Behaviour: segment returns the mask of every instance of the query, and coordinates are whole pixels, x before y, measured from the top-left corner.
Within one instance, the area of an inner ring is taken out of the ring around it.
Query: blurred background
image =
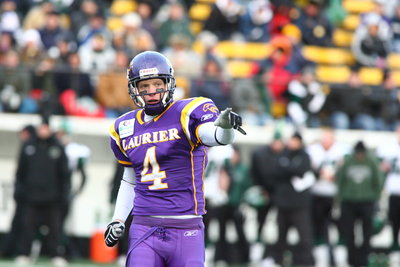
[[[39,266],[117,265],[124,260],[126,242],[113,249],[104,248],[102,237],[104,227],[110,220],[121,173],[109,148],[108,128],[115,118],[136,107],[127,94],[126,67],[132,57],[145,50],[155,50],[164,53],[173,64],[177,81],[175,99],[197,96],[210,97],[221,110],[229,106],[242,116],[247,136],[238,135],[235,146],[214,152],[210,150],[210,166],[205,175],[208,214],[205,219],[207,225],[206,252],[207,266],[391,266],[400,266],[399,230],[400,226],[400,107],[399,103],[400,65],[400,1],[395,0],[121,0],[0,0],[0,203],[0,265]],[[32,158],[32,148],[45,151],[45,157]],[[27,173],[35,173],[35,183],[27,183]],[[35,198],[28,192],[38,190]],[[56,182],[49,177],[56,172]],[[50,192],[58,192],[58,198]]]

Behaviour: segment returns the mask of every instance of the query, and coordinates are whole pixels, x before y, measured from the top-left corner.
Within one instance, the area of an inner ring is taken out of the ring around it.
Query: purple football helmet
[[[157,115],[163,112],[168,105],[173,101],[173,95],[175,88],[175,84],[174,71],[172,66],[168,59],[163,55],[154,51],[147,51],[137,54],[131,61],[129,65],[129,69],[127,70],[128,88],[129,93],[136,105],[145,110],[146,114],[151,115]],[[167,87],[156,92],[163,95],[160,102],[156,104],[147,104],[144,99],[144,94],[139,92],[137,86],[138,82],[147,79],[163,79]]]

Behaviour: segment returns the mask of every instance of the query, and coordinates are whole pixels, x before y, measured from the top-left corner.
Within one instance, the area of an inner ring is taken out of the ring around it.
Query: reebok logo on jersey
[[[212,118],[214,115],[212,114],[206,114],[201,117],[201,121],[205,121]]]
[[[198,230],[188,230],[190,231],[185,231],[184,234],[185,237],[190,237],[199,235],[198,234]]]

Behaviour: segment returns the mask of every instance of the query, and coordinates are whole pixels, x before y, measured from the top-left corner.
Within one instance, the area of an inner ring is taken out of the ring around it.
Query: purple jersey
[[[208,98],[198,97],[173,102],[164,112],[148,122],[144,122],[144,111],[140,109],[126,113],[117,119],[110,129],[111,141],[111,147],[119,163],[127,167],[133,167],[136,177],[135,197],[133,215],[200,215],[205,214],[205,206],[203,185],[204,171],[207,164],[207,147],[202,144],[198,135],[198,129],[201,124],[215,121],[219,113],[214,103]]]

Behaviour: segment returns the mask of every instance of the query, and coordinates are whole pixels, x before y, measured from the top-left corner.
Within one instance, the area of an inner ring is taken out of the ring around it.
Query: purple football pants
[[[205,259],[204,234],[204,225],[201,218],[181,219],[169,219],[140,216],[135,216],[131,225],[129,233],[129,245],[126,264],[126,267],[203,267]]]

